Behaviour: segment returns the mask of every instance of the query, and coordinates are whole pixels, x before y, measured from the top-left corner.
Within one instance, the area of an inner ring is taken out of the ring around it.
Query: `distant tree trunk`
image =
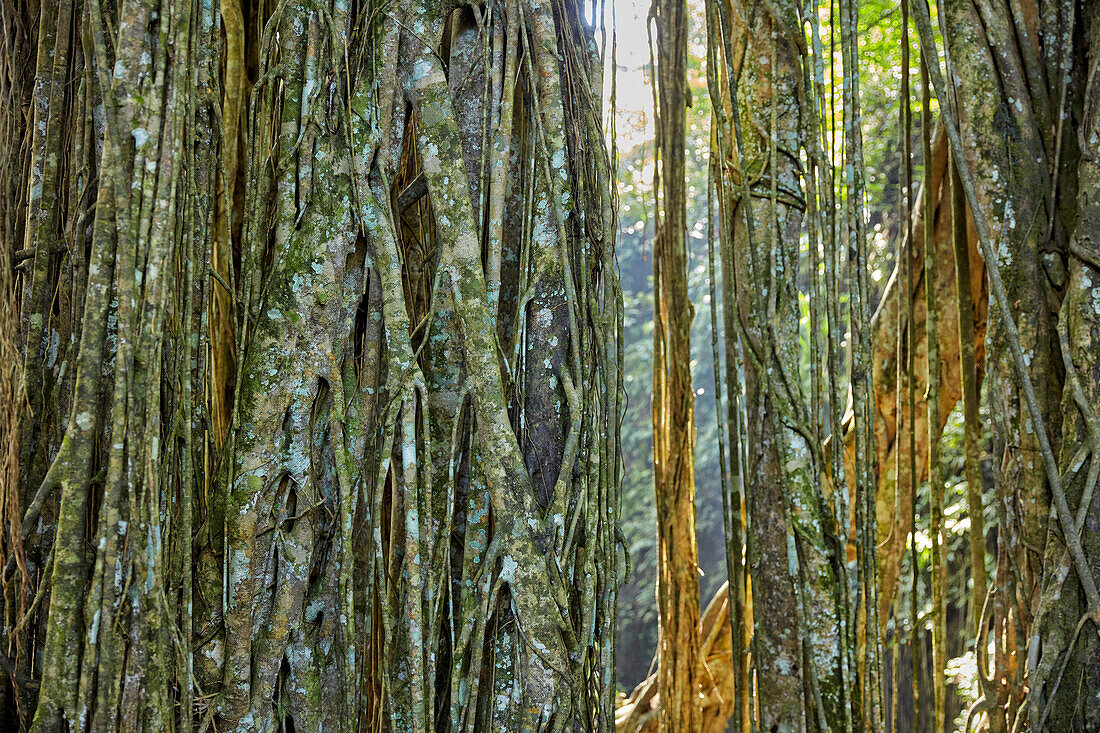
[[[18,433],[19,462],[2,453],[4,470],[19,470],[18,503],[1,491],[4,546],[5,690],[0,726],[41,730],[360,730],[609,729],[612,725],[620,449],[622,304],[615,270],[611,173],[601,125],[602,59],[584,8],[571,2],[504,2],[487,7],[428,3],[209,3],[54,1],[32,33],[32,8],[5,18],[6,64],[38,48],[36,84],[14,73],[4,88],[4,123],[18,131],[3,148],[4,204],[20,221],[6,224],[2,265],[31,253],[17,270],[20,342],[29,402]]]
[[[657,47],[657,94],[656,143],[658,156],[656,234],[654,249],[654,378],[653,387],[654,471],[658,532],[658,689],[660,697],[658,729],[665,732],[696,730],[700,722],[699,679],[702,673],[698,629],[700,615],[697,548],[695,533],[694,441],[695,433],[690,337],[694,308],[688,296],[685,150],[686,112],[690,102],[687,75],[688,8],[685,0],[657,0],[654,5]]]
[[[901,278],[902,268],[896,268],[887,283],[873,321],[872,335],[877,417],[875,422],[878,477],[877,525],[880,548],[880,621],[886,625],[897,592],[898,578],[910,528],[909,473],[913,469],[917,485],[927,477],[927,450],[922,451],[928,434],[926,401],[927,393],[926,374],[920,368],[910,375],[902,368],[900,385],[896,376],[899,358],[904,365],[908,355],[898,352],[898,328],[914,331],[914,354],[917,358],[926,351],[925,302],[922,286],[924,268],[922,247],[903,239],[897,258],[910,258],[911,288],[907,291]],[[947,145],[940,127],[932,140],[932,157],[921,185],[932,188],[935,256],[937,267],[935,302],[939,320],[938,335],[941,366],[940,401],[940,430],[962,395],[958,308],[954,294],[953,211],[951,207]],[[984,264],[978,254],[976,240],[971,226],[968,234],[974,346],[979,384],[984,374],[984,341],[987,312],[987,297]],[[915,197],[912,230],[915,234],[922,232],[926,216],[923,194]],[[903,398],[899,415],[897,393],[906,391],[911,380],[915,391],[915,416],[910,420],[907,402]],[[917,437],[918,447],[914,469],[909,468],[907,439],[911,421]],[[907,292],[913,295],[913,323],[909,324],[903,299]],[[900,325],[895,315],[900,306],[903,316]],[[855,436],[849,431],[845,437],[850,442]],[[904,454],[899,464],[898,450]]]
[[[902,399],[902,414],[897,414],[897,359],[906,360],[905,352],[898,355],[896,307],[906,293],[897,269],[889,280],[872,323],[873,363],[875,370],[877,467],[881,586],[883,595],[896,593],[900,556],[891,554],[904,552],[909,528],[908,459],[903,457],[898,480],[894,474],[897,450],[907,451],[909,413],[906,401]],[[932,169],[924,184],[934,187],[936,260],[938,268],[936,305],[941,321],[939,332],[943,378],[941,385],[941,427],[961,394],[957,302],[951,292],[954,273],[951,209],[945,179],[947,157],[946,140],[940,133],[934,138]],[[713,679],[713,689],[704,688],[704,730],[726,730],[730,715],[738,708],[734,703],[735,684],[731,661],[727,590],[724,585],[709,602],[700,630],[701,654]],[[978,366],[982,360],[987,300],[983,261],[976,253],[977,244],[971,226],[969,237],[971,253],[971,292],[974,302],[974,345]],[[915,355],[925,352],[924,295],[920,288],[923,269],[923,254],[920,247],[904,241],[901,256],[910,258],[913,286],[908,292],[913,296]],[[922,451],[927,437],[924,370],[908,376],[903,369],[900,389],[906,392],[908,380],[913,381],[916,395],[915,425],[918,448],[916,467],[918,484],[926,478],[927,465]],[[632,712],[635,707],[649,703],[645,696],[656,690],[655,679],[649,679],[631,696],[624,710]],[[849,470],[851,465],[851,442],[854,438],[850,413],[844,421]],[[914,213],[914,231],[921,231],[924,210],[918,197]],[[880,604],[888,622],[890,604],[882,599]],[[900,327],[909,329],[908,320],[904,317]],[[890,561],[894,562],[892,576],[887,573]]]
[[[844,685],[843,607],[838,592],[836,562],[844,555],[843,542],[838,542],[830,501],[819,489],[824,470],[819,434],[814,429],[799,375],[799,311],[797,278],[807,195],[818,195],[797,162],[813,112],[802,108],[807,98],[802,52],[797,42],[801,26],[793,3],[749,3],[719,9],[720,28],[712,29],[710,41],[721,45],[724,65],[717,79],[716,105],[730,105],[719,134],[725,157],[720,200],[723,226],[727,228],[731,256],[723,255],[723,285],[734,297],[723,302],[735,312],[726,321],[738,331],[743,356],[747,426],[748,564],[752,582],[753,654],[759,727],[768,730],[843,728],[848,698]],[[730,345],[739,342],[727,335],[727,361],[738,357]],[[736,390],[735,371],[729,387]]]

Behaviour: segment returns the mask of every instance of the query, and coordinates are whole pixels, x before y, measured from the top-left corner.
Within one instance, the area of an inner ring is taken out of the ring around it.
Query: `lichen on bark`
[[[6,640],[20,642],[12,706],[0,716],[43,730],[222,730],[485,729],[495,724],[524,729],[609,728],[613,702],[613,631],[617,586],[621,298],[616,279],[610,170],[598,104],[602,63],[592,32],[572,3],[382,3],[144,0],[123,4],[58,0],[43,8],[40,33],[19,48],[38,50],[38,84],[6,88],[5,104],[33,101],[34,126],[22,130],[29,164],[3,196],[35,254],[22,280],[20,345],[34,396],[19,426],[21,515],[28,562],[17,569],[23,599],[5,595]],[[64,318],[53,320],[47,293],[66,292]],[[73,120],[80,134],[59,134]]]

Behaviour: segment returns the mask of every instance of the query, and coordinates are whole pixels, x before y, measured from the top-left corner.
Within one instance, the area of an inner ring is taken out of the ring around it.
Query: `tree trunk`
[[[1095,488],[1099,468],[1100,428],[1095,411],[1100,397],[1100,366],[1097,349],[1100,344],[1100,302],[1096,288],[1100,281],[1100,160],[1096,149],[1100,130],[1100,97],[1095,90],[1096,69],[1100,59],[1100,14],[1093,8],[1079,10],[1074,40],[1077,51],[1070,74],[1075,86],[1085,84],[1080,106],[1072,105],[1061,119],[1064,136],[1075,137],[1080,154],[1077,171],[1076,214],[1069,246],[1066,286],[1058,327],[1066,381],[1061,403],[1063,440],[1060,462],[1069,506],[1076,512],[1073,521],[1094,578],[1100,576],[1100,498]],[[1066,533],[1052,530],[1047,537],[1042,593],[1029,647],[1029,720],[1049,730],[1091,730],[1100,728],[1100,703],[1095,694],[1082,694],[1100,689],[1100,645],[1097,638],[1097,619],[1085,620],[1090,611],[1067,550]],[[1073,191],[1067,184],[1064,196]]]
[[[722,224],[730,235],[723,240],[732,253],[723,255],[723,285],[734,297],[725,299],[727,323],[737,334],[726,334],[726,361],[743,358],[747,447],[745,484],[748,489],[748,567],[752,582],[753,654],[759,727],[772,731],[843,727],[848,699],[844,684],[844,613],[838,590],[836,562],[843,549],[835,540],[831,505],[817,489],[822,475],[820,436],[812,428],[799,374],[799,308],[797,287],[806,197],[818,195],[811,180],[805,181],[798,162],[804,131],[815,113],[805,108],[807,96],[802,50],[795,41],[800,28],[794,4],[735,3],[719,11],[721,26],[712,30],[710,41],[721,45],[725,65],[710,83],[720,85],[712,95],[717,107],[730,106],[719,115],[723,173],[719,199]],[[735,370],[728,382],[732,391],[738,389]]]
[[[19,436],[19,503],[2,503],[4,527],[19,527],[27,554],[6,550],[5,640],[13,650],[0,724],[42,730],[357,730],[610,729],[613,712],[614,622],[619,573],[617,541],[622,305],[615,269],[610,165],[601,128],[602,59],[591,28],[576,3],[506,2],[486,8],[414,2],[261,4],[224,0],[219,8],[186,0],[69,4],[43,9],[35,42],[24,39],[32,8],[4,23],[12,49],[39,48],[36,86],[17,77],[5,88],[4,119],[22,134],[4,149],[5,209],[17,211],[30,259],[18,270],[20,337],[29,403]],[[6,235],[3,267],[15,251]]]
[[[694,308],[688,297],[685,148],[686,114],[690,94],[687,77],[688,8],[685,0],[660,0],[654,4],[657,46],[657,119],[656,144],[660,170],[655,179],[657,219],[654,252],[654,321],[653,420],[654,474],[658,531],[658,672],[659,686],[658,730],[665,732],[696,730],[700,723],[699,680],[702,674],[698,632],[700,611],[699,606],[698,556],[695,533],[694,441],[695,433],[690,337]]]
[[[942,106],[962,182],[980,238],[998,308],[991,320],[989,343],[992,411],[999,421],[995,426],[995,449],[1004,457],[995,476],[999,515],[997,579],[992,628],[997,651],[993,673],[974,712],[987,712],[991,730],[1016,729],[1022,723],[1044,730],[1062,672],[1052,674],[1058,656],[1072,661],[1075,613],[1060,613],[1065,592],[1080,591],[1093,618],[1100,617],[1100,603],[1088,533],[1082,538],[1092,478],[1082,483],[1080,471],[1093,452],[1091,435],[1082,435],[1080,419],[1090,420],[1085,385],[1079,380],[1067,326],[1081,306],[1061,297],[1067,292],[1065,260],[1076,248],[1077,191],[1086,189],[1091,172],[1087,162],[1090,143],[1066,133],[1081,108],[1089,109],[1093,42],[1087,40],[1082,54],[1079,33],[1088,34],[1096,11],[1052,1],[1023,7],[1018,4],[952,4],[945,16],[949,76],[955,85],[959,112]],[[1089,727],[1087,706],[1063,697],[1059,727]],[[933,44],[927,11],[919,10],[923,49]],[[951,102],[935,68],[941,103]],[[1029,689],[1030,711],[1022,706],[1025,679]],[[1066,385],[1061,411],[1055,401],[1062,392],[1063,365]],[[1064,319],[1057,328],[1054,314],[1061,304]],[[992,86],[987,71],[993,61],[997,70]],[[1062,469],[1054,458],[1061,446]],[[1062,443],[1063,429],[1072,431]]]

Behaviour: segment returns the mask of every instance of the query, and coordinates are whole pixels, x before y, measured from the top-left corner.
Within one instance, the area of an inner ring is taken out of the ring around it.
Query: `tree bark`
[[[1074,9],[1064,3],[1053,2],[1024,7],[1006,2],[985,3],[955,2],[944,5],[945,51],[954,84],[965,163],[974,176],[976,195],[990,226],[1009,303],[1020,334],[1020,344],[1051,444],[1056,452],[1061,440],[1059,399],[1063,381],[1055,324],[1064,283],[1063,254],[1067,235],[1065,194],[1056,193],[1058,181],[1066,182],[1065,167],[1075,156],[1073,144],[1058,145],[1056,127],[1065,96],[1059,92],[1058,69],[1069,63],[1068,46],[1053,39],[1065,37]],[[996,309],[991,312],[987,340],[990,411],[994,422],[993,456],[995,495],[999,514],[997,586],[993,599],[993,633],[997,649],[994,661],[998,697],[989,714],[992,730],[1009,730],[1021,709],[1028,644],[1037,607],[1050,510],[1050,495],[1035,429],[1023,399],[1022,376],[1014,369],[1005,314]]]
[[[32,399],[19,421],[20,462],[4,457],[3,470],[19,470],[18,503],[0,490],[3,525],[23,537],[27,562],[4,543],[5,686],[0,727],[41,730],[359,730],[609,729],[612,725],[620,456],[622,302],[616,274],[610,164],[601,127],[602,59],[592,30],[576,3],[506,2],[485,8],[427,3],[201,3],[149,0],[123,4],[56,2],[5,18],[6,49],[38,48],[37,83],[5,76],[3,120],[20,132],[3,148],[4,210],[17,215],[0,261],[7,274],[16,249],[34,252],[17,277],[20,354]],[[22,24],[42,18],[34,41]]]
[[[699,609],[698,555],[695,536],[694,437],[694,393],[691,370],[690,330],[695,310],[688,297],[685,150],[686,112],[690,102],[687,75],[688,8],[684,0],[660,0],[653,5],[656,30],[657,60],[657,122],[656,141],[659,171],[655,178],[657,222],[654,249],[654,326],[653,415],[654,475],[658,532],[658,692],[660,699],[657,717],[659,731],[696,730],[699,724],[698,689],[701,674],[698,637]]]
[[[734,297],[724,302],[734,307],[733,323],[739,337],[744,364],[747,456],[745,482],[748,492],[748,567],[752,582],[753,653],[759,726],[770,731],[843,726],[846,703],[843,676],[842,618],[835,563],[838,547],[830,541],[830,505],[817,488],[823,469],[799,375],[799,311],[797,282],[806,197],[818,195],[804,180],[798,163],[805,127],[814,113],[802,108],[806,98],[802,51],[795,39],[800,32],[795,6],[783,3],[735,3],[721,10],[721,34],[712,33],[710,42],[722,44],[725,68],[712,83],[726,85],[714,98],[730,106],[727,127],[719,131],[726,157],[719,205],[731,255],[723,257],[723,285]],[[731,339],[727,334],[726,360],[738,359]]]
[[[1061,120],[1064,135],[1074,137],[1081,153],[1077,170],[1076,216],[1069,245],[1066,287],[1058,324],[1062,359],[1067,373],[1061,407],[1063,439],[1060,461],[1069,505],[1076,513],[1073,520],[1094,577],[1100,577],[1100,498],[1095,490],[1100,442],[1100,427],[1095,416],[1100,392],[1100,366],[1097,361],[1097,346],[1100,341],[1100,308],[1096,288],[1100,278],[1100,159],[1097,155],[1097,138],[1100,133],[1100,102],[1095,91],[1096,68],[1100,60],[1100,16],[1095,9],[1081,9],[1074,41],[1079,49],[1066,80],[1085,84],[1080,109],[1074,104]],[[1086,621],[1088,605],[1070,562],[1065,533],[1052,530],[1047,537],[1042,591],[1029,645],[1029,719],[1047,729],[1088,730],[1100,727],[1100,701],[1082,691],[1100,689],[1100,669],[1096,620]],[[1066,196],[1073,190],[1066,185]]]

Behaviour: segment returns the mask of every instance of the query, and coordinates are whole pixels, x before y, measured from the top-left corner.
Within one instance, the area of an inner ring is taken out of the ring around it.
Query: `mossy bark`
[[[1097,344],[1100,337],[1100,227],[1100,159],[1096,153],[1100,130],[1100,105],[1095,90],[1095,71],[1100,55],[1100,15],[1094,9],[1081,11],[1074,40],[1079,51],[1070,69],[1062,69],[1067,81],[1086,84],[1080,107],[1067,108],[1064,133],[1075,136],[1081,152],[1077,170],[1076,214],[1069,246],[1065,296],[1061,305],[1058,328],[1066,381],[1061,405],[1063,441],[1060,459],[1068,504],[1075,513],[1073,521],[1094,577],[1100,577],[1100,497],[1096,491],[1100,429],[1096,409],[1100,388]],[[1100,689],[1100,670],[1096,619],[1084,620],[1089,614],[1088,603],[1070,560],[1065,532],[1052,530],[1047,540],[1042,594],[1029,648],[1031,669],[1028,712],[1030,721],[1045,721],[1046,730],[1089,730],[1100,727],[1100,703],[1095,694],[1083,694]]]
[[[20,499],[2,516],[25,540],[27,562],[5,553],[5,642],[17,650],[0,724],[42,730],[359,730],[606,729],[611,726],[620,464],[621,297],[615,273],[611,174],[601,129],[599,50],[578,6],[525,1],[491,5],[284,3],[89,0],[43,7],[37,37],[23,40],[18,23],[4,29],[14,49],[37,48],[39,83],[5,86],[5,121],[18,109],[36,110],[21,131],[23,158],[7,147],[3,161],[16,180],[3,193],[34,253],[17,277],[21,356],[34,394],[19,432]]]
[[[726,315],[726,360],[731,364],[743,358],[747,458],[744,465],[748,515],[748,573],[752,579],[753,659],[760,727],[772,730],[843,728],[847,702],[842,681],[844,618],[836,562],[845,550],[836,537],[835,508],[819,489],[824,470],[821,435],[815,430],[799,373],[799,329],[798,274],[802,266],[801,236],[805,225],[806,197],[819,194],[798,163],[812,111],[796,7],[785,3],[735,3],[719,11],[709,40],[722,48],[723,71],[713,81],[712,98],[722,107],[719,151],[724,151],[719,198],[726,251],[722,256]],[[731,390],[740,389],[735,369],[728,381]]]

